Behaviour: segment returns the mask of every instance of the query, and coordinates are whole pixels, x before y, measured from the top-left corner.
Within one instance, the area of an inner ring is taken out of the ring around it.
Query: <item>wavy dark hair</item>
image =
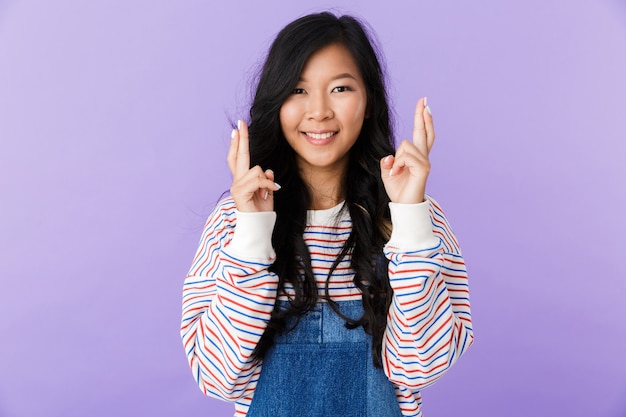
[[[341,44],[351,53],[366,87],[367,115],[358,138],[349,153],[349,160],[343,184],[345,195],[344,209],[348,208],[352,223],[352,230],[339,255],[333,264],[326,280],[325,299],[345,321],[348,328],[362,327],[372,338],[372,358],[375,366],[381,367],[381,349],[392,292],[387,275],[388,262],[381,251],[389,236],[390,228],[389,200],[380,177],[379,159],[394,152],[392,125],[384,79],[384,72],[373,42],[362,23],[350,16],[338,16],[325,12],[305,16],[293,21],[280,31],[270,48],[259,78],[250,112],[249,134],[251,166],[259,165],[264,169],[271,168],[282,189],[274,194],[275,209],[277,218],[272,238],[277,257],[269,269],[279,276],[279,294],[284,291],[286,283],[290,283],[295,291],[288,308],[279,308],[278,297],[268,326],[253,353],[254,358],[263,358],[277,334],[287,331],[286,320],[290,317],[299,318],[314,307],[318,300],[318,290],[311,266],[311,257],[303,238],[307,212],[310,207],[311,199],[308,188],[299,174],[294,151],[288,144],[282,132],[279,116],[280,109],[295,87],[305,64],[312,54],[331,44]],[[349,318],[340,313],[337,303],[329,298],[329,281],[339,262],[349,254],[351,255],[351,265],[355,272],[354,283],[361,292],[364,312],[361,318]]]

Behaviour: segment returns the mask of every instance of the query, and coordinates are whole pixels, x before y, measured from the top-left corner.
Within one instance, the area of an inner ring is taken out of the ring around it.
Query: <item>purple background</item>
[[[206,216],[231,181],[225,160],[230,129],[228,121],[245,115],[250,76],[279,28],[298,16],[332,6],[362,16],[375,29],[386,56],[400,137],[410,135],[414,101],[426,94],[434,114],[437,136],[428,191],[442,203],[461,242],[469,269],[476,344],[439,383],[423,392],[426,417],[461,415],[473,417],[562,416],[626,417],[626,267],[623,259],[626,203],[626,7],[623,1],[431,1],[315,1],[306,6],[286,1],[239,2],[235,1],[0,1],[0,417],[25,417],[232,415],[232,405],[202,396],[188,369],[178,333],[182,284]]]

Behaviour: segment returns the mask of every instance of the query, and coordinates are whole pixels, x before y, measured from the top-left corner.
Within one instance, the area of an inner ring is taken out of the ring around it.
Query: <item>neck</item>
[[[333,207],[345,200],[345,195],[343,179],[345,173],[345,169],[341,173],[335,170],[329,171],[323,171],[317,170],[314,172],[301,172],[302,177],[309,191],[311,199],[311,205],[308,209],[317,210],[321,210]]]

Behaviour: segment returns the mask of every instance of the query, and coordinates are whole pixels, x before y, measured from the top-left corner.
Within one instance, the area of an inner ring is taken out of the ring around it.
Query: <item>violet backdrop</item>
[[[626,4],[622,1],[438,1],[320,0],[304,3],[274,0],[255,1],[20,1],[0,1],[0,417],[232,416],[232,405],[202,396],[189,372],[178,331],[183,280],[189,266],[206,216],[230,183],[226,157],[231,120],[245,116],[251,77],[277,31],[297,16],[331,7],[363,17],[374,28],[386,57],[399,138],[410,136],[414,101],[427,94],[434,115],[437,135],[428,190],[444,207],[460,241],[469,268],[476,343],[441,381],[423,392],[425,417],[456,416],[484,417],[559,416],[625,417],[626,409],[626,269],[623,257],[626,203]]]

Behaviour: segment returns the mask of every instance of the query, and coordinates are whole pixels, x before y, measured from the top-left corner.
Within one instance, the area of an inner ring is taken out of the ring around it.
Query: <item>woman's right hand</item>
[[[238,129],[233,129],[231,136],[231,140],[227,159],[229,167],[233,176],[233,182],[230,189],[231,194],[239,211],[242,212],[250,212],[273,211],[274,207],[273,193],[279,190],[280,186],[274,182],[274,173],[270,170],[263,171],[259,165],[250,168],[250,161],[248,131],[247,125],[244,121],[238,120]]]

